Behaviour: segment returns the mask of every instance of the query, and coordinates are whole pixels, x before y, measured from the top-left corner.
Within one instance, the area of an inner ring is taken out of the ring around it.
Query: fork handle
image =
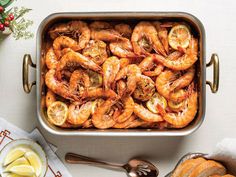
[[[98,166],[111,169],[117,170],[121,171],[123,169],[122,165],[118,164],[105,162],[96,160],[96,159],[91,158],[76,154],[72,153],[67,153],[65,156],[65,161],[72,164],[86,164],[91,165]]]

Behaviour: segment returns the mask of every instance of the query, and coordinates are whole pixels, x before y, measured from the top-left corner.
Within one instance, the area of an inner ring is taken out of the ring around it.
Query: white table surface
[[[193,1],[185,0],[178,1],[166,0],[161,1],[155,0],[147,0],[143,1],[139,0],[111,0],[107,1],[91,0],[84,1],[80,0],[26,0],[22,1],[18,0],[15,5],[22,6],[26,6],[33,9],[29,16],[34,22],[33,31],[36,32],[39,24],[46,16],[54,12],[71,11],[79,12],[110,11],[182,11],[191,13],[199,18],[205,26],[206,34],[206,54],[208,62],[212,52],[217,52],[220,58],[220,88],[218,94],[212,94],[208,86],[206,95],[207,103],[205,121],[199,130],[191,135],[186,137],[152,137],[148,138],[108,137],[70,137],[64,138],[52,135],[42,130],[47,140],[58,146],[58,155],[63,161],[65,153],[69,151],[93,157],[122,163],[126,162],[129,158],[136,156],[141,156],[152,162],[160,168],[160,177],[164,176],[167,172],[171,170],[179,157],[188,152],[210,152],[217,142],[226,137],[232,137],[236,138],[236,96],[235,92],[236,84],[236,0],[226,0],[222,1],[218,0],[191,0]],[[24,130],[31,131],[35,126],[39,126],[36,113],[36,95],[35,88],[30,95],[25,94],[22,88],[22,56],[26,53],[30,53],[35,59],[36,39],[15,41],[11,36],[0,43],[0,115]],[[72,165],[66,164],[73,177],[117,177],[126,176],[124,174],[84,165]],[[207,69],[207,78],[212,80],[212,69]]]

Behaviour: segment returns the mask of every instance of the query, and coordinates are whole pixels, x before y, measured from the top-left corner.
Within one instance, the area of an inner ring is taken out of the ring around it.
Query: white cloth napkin
[[[48,170],[46,176],[47,177],[72,177],[64,165],[60,160],[55,153],[57,149],[55,146],[48,143],[46,141],[38,129],[34,129],[31,133],[28,133],[20,129],[12,124],[8,122],[4,119],[0,117],[0,150],[8,143],[13,140],[19,139],[22,138],[27,138],[31,139],[35,141],[42,146],[47,155],[48,159]]]
[[[224,139],[218,143],[212,153],[210,153],[207,157],[207,158],[219,161],[223,163],[232,174],[236,175],[236,139],[229,138],[225,138],[227,139]]]

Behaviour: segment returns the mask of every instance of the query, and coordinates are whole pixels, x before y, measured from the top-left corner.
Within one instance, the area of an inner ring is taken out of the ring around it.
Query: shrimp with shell
[[[163,117],[163,119],[169,123],[174,128],[182,128],[188,125],[194,118],[197,112],[198,103],[197,99],[198,95],[196,91],[193,91],[187,99],[185,103],[185,106],[183,110],[179,112],[175,113],[166,113]]]
[[[105,129],[110,128],[114,126],[116,122],[115,121],[115,111],[112,110],[112,108],[117,102],[117,100],[115,99],[108,99],[103,103],[102,103],[100,107],[97,108],[92,117],[92,122],[95,127],[101,129]]]
[[[121,98],[122,103],[124,106],[122,113],[114,120],[119,123],[125,122],[133,113],[134,107],[134,102],[132,97],[130,96],[125,97]]]
[[[45,83],[50,90],[58,95],[59,95],[67,99],[74,101],[79,101],[80,99],[79,95],[73,92],[69,89],[69,83],[65,81],[59,81],[56,76],[56,70],[52,69],[48,71],[45,76]]]
[[[120,33],[121,35],[122,36],[128,39],[130,39],[132,34],[132,27],[131,29],[130,25],[124,23],[120,23],[120,24],[115,25],[114,29]]]
[[[133,50],[133,47],[129,39],[125,39],[123,40],[111,42],[109,46],[112,53],[117,56],[123,58],[135,58],[139,56],[135,54]]]
[[[82,105],[79,104],[81,103],[75,102],[74,102],[70,104],[68,113],[67,122],[68,122],[73,125],[82,125],[90,116],[91,115],[92,103],[93,102],[89,101],[87,102]]]
[[[177,59],[175,60],[173,60],[167,57],[168,58],[166,58],[162,56],[157,54],[153,54],[153,58],[154,56],[157,61],[158,61],[168,68],[172,69],[173,70],[185,70],[191,67],[198,59],[198,40],[192,37],[190,41],[189,47],[186,49],[186,53]]]
[[[165,50],[159,38],[158,39],[158,34],[156,29],[152,23],[145,21],[141,21],[143,22],[139,22],[135,27],[132,34],[131,40],[134,50],[134,52],[138,55],[143,55],[141,54],[148,55],[149,55],[151,50],[153,49],[158,53],[164,56],[166,56],[167,55]]]
[[[113,56],[111,57],[110,57],[104,62],[102,66],[103,72],[103,83],[105,90],[107,90],[111,88],[111,85],[114,81],[116,76],[120,69],[120,61],[117,57]]]

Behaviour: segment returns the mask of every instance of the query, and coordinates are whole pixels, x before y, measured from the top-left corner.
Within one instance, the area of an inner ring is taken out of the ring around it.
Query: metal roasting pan
[[[37,107],[37,111],[38,119],[43,128],[44,128],[49,132],[56,135],[75,136],[186,136],[197,130],[201,125],[204,119],[206,103],[206,84],[209,85],[213,93],[217,92],[219,84],[219,60],[217,54],[212,54],[210,62],[206,65],[205,37],[205,33],[203,25],[197,18],[190,14],[181,12],[98,12],[92,13],[67,12],[65,13],[59,13],[51,14],[42,21],[38,29],[37,36],[37,53],[36,57],[37,65],[33,63],[29,54],[25,54],[23,61],[23,87],[26,93],[30,92],[33,85],[36,85]],[[96,20],[115,21],[119,21],[133,24],[138,21],[145,20],[152,21],[156,20],[167,21],[184,21],[190,26],[195,36],[197,36],[199,40],[199,59],[197,63],[197,81],[199,95],[198,99],[199,107],[198,112],[193,122],[183,129],[167,129],[163,130],[153,129],[110,129],[106,130],[90,129],[64,129],[51,125],[47,120],[46,109],[41,100],[45,94],[45,90],[44,77],[46,68],[44,60],[45,52],[45,45],[46,33],[49,27],[53,24],[59,22],[71,20],[76,20],[91,21]],[[206,67],[210,66],[213,65],[213,83],[209,81],[206,81]],[[36,81],[32,82],[29,81],[29,66],[36,68]]]

